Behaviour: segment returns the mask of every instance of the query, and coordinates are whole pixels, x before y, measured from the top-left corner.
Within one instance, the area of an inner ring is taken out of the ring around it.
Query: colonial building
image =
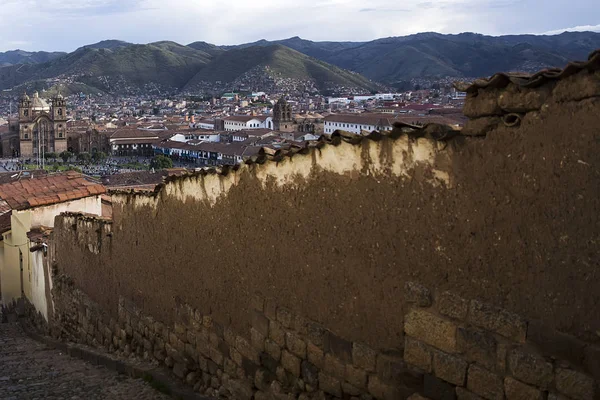
[[[18,108],[18,119],[10,119],[10,126],[8,134],[2,140],[4,156],[36,157],[42,153],[53,152],[59,153],[67,149],[67,129],[66,102],[60,94],[51,100],[50,105],[35,92],[31,99],[26,93],[20,100]]]
[[[332,114],[325,118],[324,129],[324,133],[330,134],[337,130],[342,130],[359,134],[363,131],[390,131],[393,129],[394,117],[386,114],[365,113],[363,114]]]
[[[105,186],[89,180],[79,173],[71,172],[64,174],[46,175],[45,173],[31,172],[28,177],[20,175],[7,183],[0,184],[0,291],[2,295],[2,305],[5,306],[24,296],[43,313],[47,310],[46,296],[41,295],[45,289],[43,267],[41,253],[36,254],[32,251],[35,241],[32,236],[40,233],[40,229],[49,231],[54,225],[55,217],[63,212],[79,212],[102,216],[101,195],[106,192]]]
[[[108,155],[111,151],[111,147],[109,141],[110,136],[113,131],[101,131],[93,124],[88,124],[87,128],[83,129],[74,129],[70,127],[67,132],[67,150],[76,154],[87,152],[92,153],[102,152]]]

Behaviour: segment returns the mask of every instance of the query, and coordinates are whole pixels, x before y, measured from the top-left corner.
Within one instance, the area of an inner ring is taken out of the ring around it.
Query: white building
[[[334,114],[326,117],[324,125],[324,133],[330,134],[338,130],[342,130],[358,134],[359,134],[363,131],[373,132],[371,131],[389,131],[393,129],[394,118],[387,114],[364,113],[366,114]]]
[[[225,131],[235,131],[251,129],[273,129],[273,121],[272,117],[268,116],[231,116],[223,119],[224,123],[224,127]]]

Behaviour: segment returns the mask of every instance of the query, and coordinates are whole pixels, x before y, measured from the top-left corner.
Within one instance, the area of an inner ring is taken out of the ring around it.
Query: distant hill
[[[216,45],[201,41],[200,41],[188,44],[188,47],[194,48],[194,49],[202,51],[213,56],[221,54],[226,51],[225,49],[220,46],[216,46]]]
[[[324,90],[336,86],[352,87],[363,90],[373,90],[377,85],[362,76],[321,61],[279,44],[265,46],[256,45],[247,47],[233,48],[224,52],[215,58],[203,68],[198,73],[185,87],[190,88],[202,83],[219,81],[224,83],[233,82],[248,74],[247,80],[251,82],[254,79],[263,79],[265,74],[270,76],[274,79],[287,79],[312,82],[318,90]]]
[[[390,83],[416,78],[441,77],[471,77],[488,76],[500,71],[517,71],[532,72],[547,67],[563,67],[568,61],[585,59],[590,52],[600,47],[600,33],[588,32],[568,32],[554,36],[533,35],[487,36],[471,33],[466,33],[455,35],[446,35],[435,33],[423,33],[409,36],[385,38],[367,42],[313,42],[296,37],[272,42],[262,40],[249,45],[267,46],[274,43],[281,44],[313,57],[349,70],[355,71],[373,80]],[[232,47],[245,48],[248,44]]]
[[[65,55],[67,53],[59,52],[46,52],[42,51],[38,52],[29,52],[21,50],[14,50],[0,53],[0,66],[7,66],[19,64],[33,64],[46,62]]]
[[[66,55],[46,63],[0,68],[0,89],[5,89],[31,81],[54,78],[68,78],[109,93],[123,93],[143,89],[149,85],[158,88],[176,90],[183,86],[197,73],[200,68],[211,60],[211,55],[173,42],[157,42],[145,45],[134,45],[118,47],[114,50],[104,48],[84,47]]]
[[[83,48],[100,49],[104,49],[115,50],[120,48],[132,46],[133,44],[128,42],[117,40],[105,40],[94,44],[83,46]]]
[[[233,46],[220,46],[200,41],[185,46],[167,41],[145,44],[134,44],[117,40],[107,40],[82,47],[70,53],[29,52],[18,50],[0,53],[0,90],[15,88],[40,87],[48,89],[60,83],[67,86],[64,91],[76,91],[82,87],[91,92],[104,92],[109,94],[171,92],[183,89],[191,91],[216,91],[235,88],[294,91],[347,92],[350,87],[356,92],[381,89],[376,82],[395,87],[415,79],[472,78],[491,75],[500,71],[534,72],[547,67],[563,67],[568,61],[585,59],[590,52],[600,47],[600,33],[588,32],[573,32],[549,36],[529,35],[487,36],[471,33],[448,35],[428,32],[401,37],[384,38],[366,42],[314,42],[296,37],[274,41],[265,40]]]

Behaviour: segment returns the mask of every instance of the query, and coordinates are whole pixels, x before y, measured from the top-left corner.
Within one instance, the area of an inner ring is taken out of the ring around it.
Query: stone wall
[[[600,346],[591,345],[569,335],[547,329],[538,321],[528,321],[519,315],[475,299],[466,299],[454,293],[445,291],[435,295],[423,286],[410,282],[406,286],[406,299],[414,304],[405,318],[405,330],[404,361],[424,373],[424,394],[433,399],[445,399],[449,398],[502,400],[523,399],[562,399],[566,398],[582,400],[597,398],[596,385],[593,376],[600,377]]]
[[[237,398],[355,398],[402,399],[417,391],[433,399],[528,398],[584,399],[598,397],[600,329],[599,227],[600,203],[597,166],[599,162],[600,90],[597,62],[566,76],[538,81],[535,88],[506,80],[503,85],[472,87],[466,111],[474,121],[461,133],[434,125],[421,129],[399,125],[389,136],[361,137],[341,132],[304,150],[267,154],[239,168],[201,172],[171,179],[151,194],[113,192],[113,220],[103,220],[72,214],[57,217],[48,259],[55,263],[53,333],[115,351],[156,358],[202,392]],[[538,101],[534,106],[511,108],[523,98]]]

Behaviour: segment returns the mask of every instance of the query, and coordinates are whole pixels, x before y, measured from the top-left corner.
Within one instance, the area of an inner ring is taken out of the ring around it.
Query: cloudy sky
[[[237,44],[263,39],[279,39],[297,36],[312,40],[358,41],[430,31],[445,33],[475,32],[493,35],[527,33],[553,33],[568,30],[600,30],[600,7],[597,0],[316,0],[261,0],[257,1],[239,0],[0,0],[0,18],[4,23],[0,36],[0,51],[15,49],[57,51],[71,51],[83,45],[106,39],[118,39],[136,43],[145,43],[162,40],[171,40],[184,44],[200,40],[218,44]]]

